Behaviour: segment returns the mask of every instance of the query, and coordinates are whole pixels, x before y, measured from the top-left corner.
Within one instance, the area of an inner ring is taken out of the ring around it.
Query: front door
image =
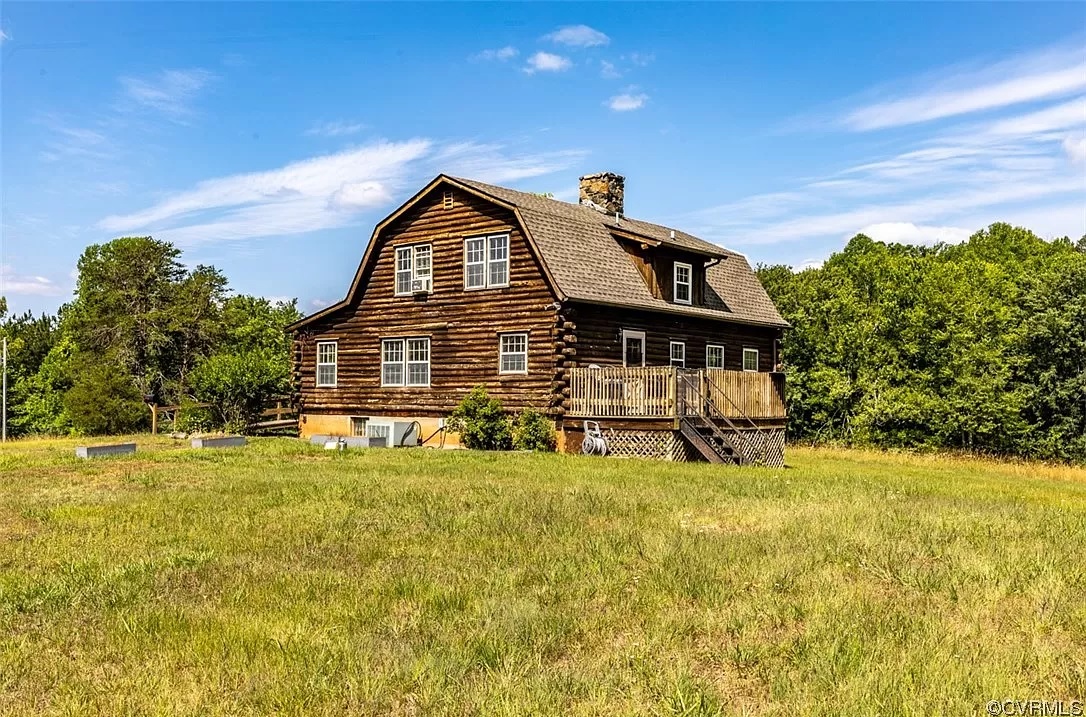
[[[645,367],[645,332],[641,331],[623,330],[622,334],[623,350],[623,367]]]

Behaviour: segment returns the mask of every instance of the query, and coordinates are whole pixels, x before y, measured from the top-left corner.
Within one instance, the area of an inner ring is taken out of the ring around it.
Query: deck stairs
[[[709,462],[742,465],[752,465],[765,463],[768,440],[762,428],[738,408],[731,400],[704,372],[679,370],[677,374],[677,389],[676,393],[680,433],[690,446]],[[722,397],[728,401],[738,415],[737,419],[730,418],[717,408],[717,401]]]

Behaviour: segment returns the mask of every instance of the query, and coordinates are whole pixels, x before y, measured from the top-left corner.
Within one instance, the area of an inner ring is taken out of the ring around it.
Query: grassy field
[[[983,714],[988,699],[1070,699],[1086,697],[1086,470],[812,449],[790,450],[788,470],[741,469],[567,456],[395,450],[333,454],[287,439],[269,439],[230,451],[190,451],[163,439],[142,438],[138,455],[87,462],[72,457],[74,441],[19,442],[0,449],[0,714],[320,714],[462,715]]]

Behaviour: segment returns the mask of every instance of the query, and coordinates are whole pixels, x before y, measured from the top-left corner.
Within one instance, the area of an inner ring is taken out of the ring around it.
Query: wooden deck
[[[570,370],[570,396],[566,416],[573,418],[609,419],[634,418],[679,419],[677,381],[680,369],[669,366],[630,368],[621,367],[575,368]],[[787,416],[784,394],[785,374],[779,373],[734,371],[722,369],[683,370],[684,376],[700,385],[701,393],[710,400],[716,413],[730,419],[759,420],[769,419],[784,420]]]

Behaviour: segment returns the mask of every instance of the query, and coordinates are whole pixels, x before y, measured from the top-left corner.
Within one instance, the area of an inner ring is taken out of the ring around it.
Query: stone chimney
[[[580,177],[580,185],[579,200],[580,204],[588,206],[610,215],[619,214],[624,214],[624,177],[610,172],[603,172]]]

